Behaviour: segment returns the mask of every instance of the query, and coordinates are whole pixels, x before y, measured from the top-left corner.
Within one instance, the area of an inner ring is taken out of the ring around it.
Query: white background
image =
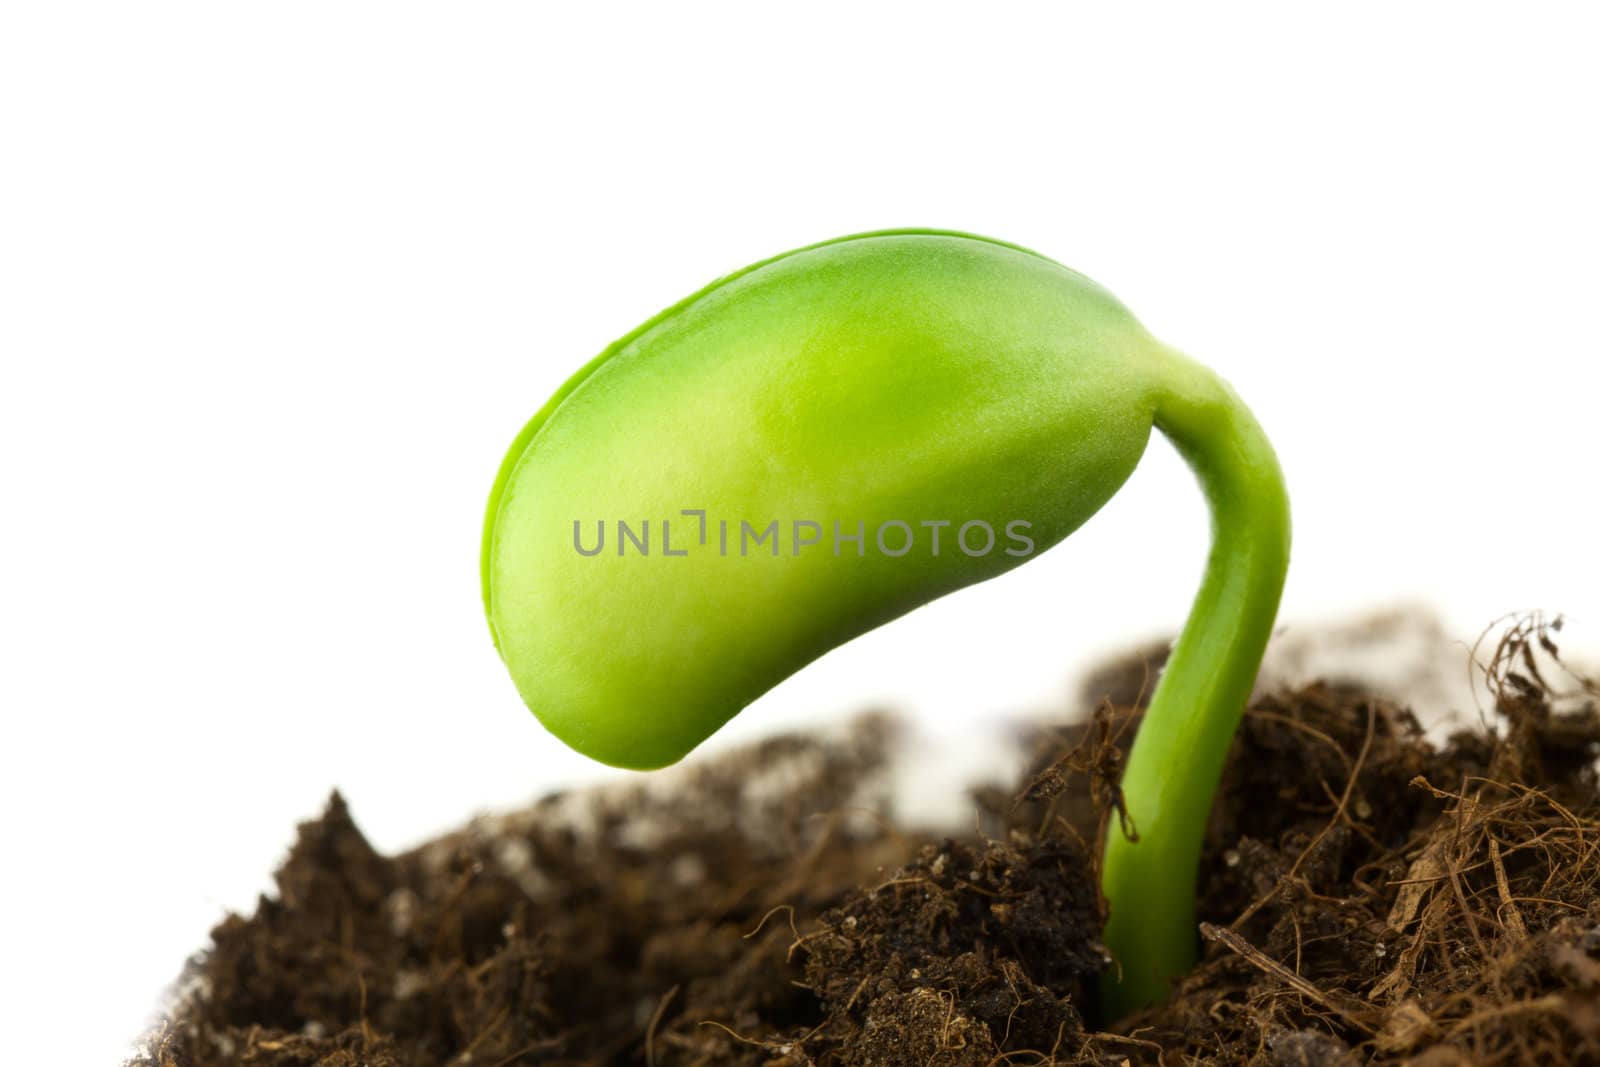
[[[1579,7],[1420,5],[1051,11],[1016,7],[629,9],[546,5],[78,5],[10,4],[0,18],[0,452],[4,862],[1,959],[7,1043],[59,1021],[72,1054],[8,1052],[14,1062],[109,1063],[225,907],[248,907],[302,819],[338,784],[377,845],[390,850],[555,784],[604,777],[539,730],[502,673],[479,612],[476,559],[482,505],[504,447],[549,392],[614,337],[721,273],[798,244],[873,227],[950,226],[1017,241],[1079,268],[1113,289],[1160,336],[1222,370],[1276,440],[1293,492],[1297,541],[1283,619],[1293,626],[1407,599],[1436,604],[1463,638],[1512,608],[1567,610],[1596,648],[1595,479],[1600,238],[1596,34]],[[1205,510],[1182,465],[1159,442],[1125,491],[1063,548],[1000,580],[946,600],[833,654],[766,698],[708,747],[887,701],[912,709],[932,736],[980,736],[1000,718],[1059,702],[1084,658],[1179,625],[1205,553]]]

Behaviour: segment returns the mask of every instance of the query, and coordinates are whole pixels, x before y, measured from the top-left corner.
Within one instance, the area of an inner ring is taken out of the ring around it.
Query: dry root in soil
[[[1139,660],[1102,679],[1110,696],[1090,723],[1034,737],[1034,763],[1019,788],[980,790],[981,832],[959,840],[919,841],[898,830],[881,783],[894,727],[870,718],[843,740],[787,737],[623,791],[553,797],[516,816],[484,820],[408,854],[385,858],[368,847],[338,796],[301,837],[253,917],[229,917],[191,966],[135,1063],[141,1067],[440,1067],[574,1064],[990,1066],[1086,1063],[1361,1064],[1528,1064],[1600,1062],[1600,693],[1561,666],[1554,623],[1515,621],[1490,649],[1482,666],[1493,699],[1482,726],[1431,746],[1411,713],[1353,687],[1316,684],[1259,698],[1245,718],[1215,811],[1199,889],[1206,956],[1168,1004],[1133,1020],[1098,1020],[1092,990],[1106,960],[1091,841],[1117,812],[1114,781],[1148,666]]]

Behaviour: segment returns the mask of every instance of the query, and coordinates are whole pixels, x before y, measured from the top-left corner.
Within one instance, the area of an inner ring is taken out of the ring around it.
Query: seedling
[[[1121,786],[1132,835],[1113,825],[1104,849],[1103,885],[1111,910],[1105,938],[1121,967],[1103,991],[1112,1014],[1158,1001],[1196,958],[1194,891],[1207,812],[1274,619],[1288,561],[1289,507],[1277,460],[1261,428],[1230,387],[1209,370],[1153,339],[1111,295],[1081,275],[1023,248],[958,233],[914,230],[857,235],[796,250],[725,277],[645,323],[578,371],[520,432],[503,463],[489,502],[482,559],[483,597],[497,646],[524,700],[549,730],[580,752],[612,765],[646,770],[675,762],[763,692],[833,647],[937,597],[1004,572],[1060,541],[1098,510],[1130,476],[1157,426],[1195,470],[1212,512],[1213,543],[1201,586],[1130,753]]]

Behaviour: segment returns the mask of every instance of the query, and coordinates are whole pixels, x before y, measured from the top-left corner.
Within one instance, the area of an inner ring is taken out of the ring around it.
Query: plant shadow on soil
[[[1501,633],[1482,664],[1494,704],[1483,726],[1431,745],[1410,712],[1353,687],[1320,683],[1257,696],[1240,730],[1213,816],[1200,879],[1203,960],[1165,1005],[1129,1020],[1097,1019],[1093,988],[1106,965],[1092,841],[1114,815],[1116,770],[1154,664],[1136,656],[1098,681],[1106,698],[1090,721],[1030,737],[1031,767],[1018,786],[978,790],[979,829],[963,839],[921,840],[893,823],[882,784],[896,729],[886,718],[863,718],[844,739],[788,735],[686,769],[665,789],[649,778],[625,789],[551,796],[523,813],[481,820],[411,852],[386,858],[369,847],[337,794],[321,818],[308,823],[253,917],[228,917],[184,974],[132,1063],[140,1067],[511,1067],[538,1064],[993,1067],[1000,1065],[1192,1063],[1300,1065],[1600,1063],[1600,688],[1561,667],[1554,624],[1525,618]]]

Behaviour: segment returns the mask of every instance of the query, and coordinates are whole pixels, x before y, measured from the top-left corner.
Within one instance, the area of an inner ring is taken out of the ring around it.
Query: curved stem
[[[1276,614],[1288,563],[1290,527],[1287,495],[1276,457],[1259,424],[1231,388],[1206,368],[1170,351],[1155,422],[1195,471],[1212,513],[1212,544],[1202,584],[1134,742],[1120,785],[1134,841],[1113,821],[1105,845],[1102,881],[1110,912],[1104,940],[1120,965],[1102,983],[1102,1003],[1110,1018],[1165,999],[1172,981],[1191,969],[1198,955],[1195,898],[1200,853],[1212,801],[1235,730],[1249,697]]]

